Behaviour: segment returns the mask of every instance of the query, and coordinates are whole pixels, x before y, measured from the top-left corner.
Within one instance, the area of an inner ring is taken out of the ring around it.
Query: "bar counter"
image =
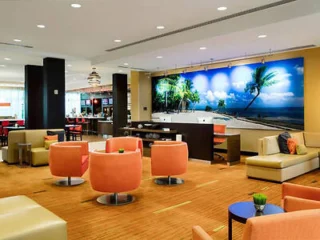
[[[103,120],[106,118],[102,117],[76,117],[79,119],[85,119],[85,123],[86,121],[88,124],[88,132],[92,134],[98,134],[98,122],[99,120]],[[72,118],[70,117],[66,118],[66,124],[71,123],[67,121],[67,119],[72,122],[75,123],[76,123],[76,118],[72,117]]]

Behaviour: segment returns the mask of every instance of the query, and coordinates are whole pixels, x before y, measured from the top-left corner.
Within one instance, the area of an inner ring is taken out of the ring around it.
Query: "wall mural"
[[[265,64],[259,63],[216,69],[207,70],[177,74],[152,78],[152,108],[153,112],[152,117],[155,121],[162,121],[183,122],[209,122],[226,124],[228,127],[241,128],[268,129],[304,129],[304,62],[303,58],[291,59],[267,62]]]

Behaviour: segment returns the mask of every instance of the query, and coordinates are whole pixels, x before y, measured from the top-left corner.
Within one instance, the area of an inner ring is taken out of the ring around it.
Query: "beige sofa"
[[[319,168],[320,135],[320,133],[302,132],[290,133],[291,137],[297,139],[298,144],[304,144],[307,148],[307,154],[303,155],[293,155],[280,153],[280,151],[277,140],[278,136],[270,136],[262,138],[258,140],[258,156],[255,156],[246,158],[247,172],[247,176],[249,177],[274,181],[278,182],[282,182],[313,170]]]
[[[67,240],[67,223],[62,219],[43,207],[41,206],[31,199],[25,196],[12,196],[14,197],[0,198],[0,239],[5,240]]]
[[[31,143],[31,162],[32,166],[44,165],[48,164],[48,155],[49,151],[44,147],[44,137],[47,136],[47,130],[54,131],[63,131],[63,129],[39,129],[37,130],[26,130],[10,131],[8,137],[8,146],[2,148],[2,157],[4,161],[10,164],[18,163],[19,161],[18,150],[17,143]]]

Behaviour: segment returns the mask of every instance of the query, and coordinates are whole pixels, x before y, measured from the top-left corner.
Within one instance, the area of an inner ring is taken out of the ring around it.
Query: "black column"
[[[43,100],[42,102],[43,96],[43,67],[41,66],[26,65],[25,68],[25,125],[26,129],[43,129]]]
[[[43,68],[43,90],[44,98],[43,96],[44,104],[44,109],[43,113],[44,123],[44,128],[50,129],[57,128],[64,128],[65,122],[65,59],[45,58],[43,62],[44,63]]]
[[[120,133],[119,128],[124,127],[127,125],[127,107],[128,109],[127,102],[127,75],[125,74],[113,74],[113,136],[120,136]]]

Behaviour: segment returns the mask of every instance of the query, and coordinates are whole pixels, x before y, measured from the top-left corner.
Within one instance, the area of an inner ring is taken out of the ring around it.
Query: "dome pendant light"
[[[91,69],[93,70],[91,74],[90,72],[88,79],[88,83],[93,87],[98,87],[96,86],[100,85],[100,81],[101,83],[100,79],[101,79],[100,75],[96,72],[96,68]]]

